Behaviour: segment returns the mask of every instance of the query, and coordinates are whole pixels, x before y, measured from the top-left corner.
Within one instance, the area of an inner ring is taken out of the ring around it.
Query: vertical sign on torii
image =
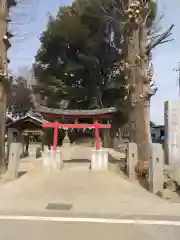
[[[79,123],[76,121],[72,124],[64,124],[57,121],[53,122],[47,122],[42,124],[43,128],[52,128],[54,129],[53,146],[53,151],[56,151],[56,149],[58,141],[58,130],[62,128],[69,129],[94,129],[95,133],[95,142],[96,150],[99,150],[100,148],[100,142],[99,129],[107,128],[111,128],[111,124],[102,124],[97,121],[96,121],[92,124],[87,124]]]

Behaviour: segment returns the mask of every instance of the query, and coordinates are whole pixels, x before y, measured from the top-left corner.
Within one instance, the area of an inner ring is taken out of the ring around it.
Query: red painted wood
[[[90,124],[78,123],[76,120],[74,124],[66,124],[58,122],[59,121],[53,122],[46,122],[42,124],[42,127],[45,128],[54,128],[53,148],[53,149],[55,152],[57,144],[58,138],[58,129],[61,128],[69,128],[76,129],[81,128],[79,129],[90,128],[95,129],[95,145],[97,150],[100,149],[100,142],[99,129],[102,128],[111,128],[111,124],[103,124],[99,123],[97,120],[92,124]]]
[[[56,151],[56,149],[58,141],[58,135],[59,123],[57,120],[54,124],[54,130],[53,143],[53,151]]]
[[[78,124],[79,123],[77,118],[76,117],[74,124]]]
[[[97,150],[101,149],[100,148],[100,143],[99,130],[99,125],[98,121],[96,121],[94,122],[95,130],[95,145]]]
[[[79,129],[86,128],[96,128],[94,127],[103,128],[111,128],[111,124],[103,124],[99,123],[93,124],[82,124],[84,123],[80,124],[82,123],[67,124],[59,123],[58,126],[60,128],[72,128],[76,129],[81,128]],[[46,122],[47,123],[43,123],[43,127],[46,128],[55,128],[57,126],[56,123]]]

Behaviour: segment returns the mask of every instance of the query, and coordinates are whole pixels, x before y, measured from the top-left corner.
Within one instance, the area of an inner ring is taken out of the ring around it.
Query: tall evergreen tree
[[[66,99],[70,100],[69,108],[98,108],[116,106],[120,109],[124,109],[124,99],[126,95],[126,80],[119,70],[119,65],[123,57],[123,36],[119,33],[117,42],[114,28],[102,11],[101,7],[98,2],[91,0],[87,1],[79,0],[67,7],[60,7],[59,12],[56,19],[50,18],[47,28],[42,35],[41,40],[41,47],[36,57],[37,62],[36,67],[36,73],[39,89],[44,96],[48,96],[47,101],[47,105],[57,107],[62,99]],[[111,3],[108,1],[102,1],[103,6],[111,12]]]
[[[12,115],[13,117],[17,117],[24,116],[33,106],[33,105],[31,101],[31,91],[27,86],[27,80],[22,77],[18,77],[15,82],[11,83],[10,90],[7,97],[7,105],[8,113]]]

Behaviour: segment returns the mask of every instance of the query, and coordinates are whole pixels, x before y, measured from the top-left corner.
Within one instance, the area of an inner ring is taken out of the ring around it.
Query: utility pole
[[[5,147],[4,140],[5,132],[6,116],[7,96],[7,90],[9,81],[8,80],[8,73],[7,68],[9,60],[8,59],[7,55],[7,51],[11,46],[9,39],[13,36],[12,35],[8,30],[8,24],[11,20],[9,18],[9,11],[10,7],[15,6],[16,4],[15,0],[0,0],[0,171],[1,173],[5,171],[6,167],[5,158]]]

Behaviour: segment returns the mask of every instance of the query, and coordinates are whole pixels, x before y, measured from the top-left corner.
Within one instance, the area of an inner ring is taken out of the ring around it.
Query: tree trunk
[[[112,147],[111,146],[110,130],[111,129],[103,129],[103,147],[108,148]]]
[[[118,128],[118,123],[115,121],[113,121],[112,124],[110,131],[111,144],[111,148],[115,148],[117,144],[117,136],[118,130],[119,126]]]
[[[5,0],[1,0],[0,3],[0,16],[1,14],[0,21],[0,63],[0,75],[1,79],[0,86],[0,173],[4,173],[6,169],[5,149],[5,136],[6,116],[7,98],[7,94],[3,81],[6,76],[7,78],[7,53],[8,45],[3,40],[4,36],[7,35],[7,27],[8,23],[7,19],[9,10],[8,7],[9,4],[6,4],[10,1]]]
[[[29,156],[29,146],[30,136],[28,135],[26,135],[24,139],[25,143],[25,146],[24,157]]]
[[[144,126],[144,141],[145,139],[144,148],[145,150],[144,159],[146,163],[144,164],[144,168],[147,169],[151,155],[151,151],[152,141],[151,137],[150,120],[150,96],[148,90],[149,92],[150,86],[150,79],[148,75],[149,63],[149,56],[147,56],[146,49],[147,38],[148,34],[147,35],[148,30],[146,26],[146,22],[145,22],[141,25],[139,35],[139,39],[140,55],[146,57],[146,59],[142,58],[140,64],[140,78],[142,83],[143,89],[143,103],[142,108],[143,106]],[[148,80],[147,78],[148,76]]]
[[[144,59],[138,60],[137,56],[141,56],[141,52],[140,41],[144,41],[144,39],[140,39],[141,36],[140,27],[132,30],[132,34],[129,40],[128,49],[128,60],[132,66],[130,71],[129,80],[129,85],[134,87],[129,97],[130,105],[131,106],[130,111],[129,125],[130,129],[130,141],[137,143],[138,148],[138,152],[139,162],[143,169],[144,167],[144,163],[148,162],[150,157],[151,139],[149,121],[150,123],[149,114],[149,100],[144,97],[145,92],[144,91],[144,83],[142,73],[147,66],[144,62],[143,63]]]
[[[0,103],[0,173],[4,173],[6,169],[5,151],[5,133],[6,117],[6,94],[4,94],[4,88],[0,82],[0,85]]]

